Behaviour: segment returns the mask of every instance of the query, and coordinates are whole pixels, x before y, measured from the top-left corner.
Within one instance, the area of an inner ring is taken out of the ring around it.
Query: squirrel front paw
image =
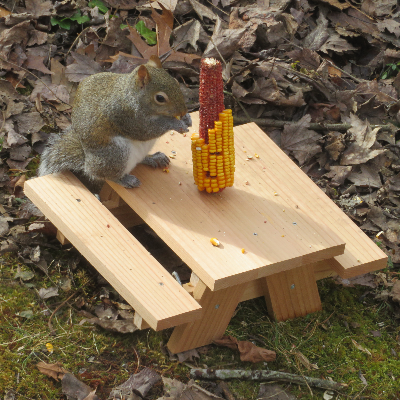
[[[156,152],[155,154],[146,156],[141,163],[147,165],[148,165],[154,168],[159,167],[163,168],[169,165],[170,161],[168,157],[165,154],[161,152]]]
[[[140,186],[141,184],[140,180],[135,176],[133,175],[127,175],[129,174],[125,175],[119,180],[115,182],[126,188],[135,188]]]

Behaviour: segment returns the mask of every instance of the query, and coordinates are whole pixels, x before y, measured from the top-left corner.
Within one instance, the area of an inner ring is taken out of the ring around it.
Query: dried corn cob
[[[221,63],[214,59],[202,59],[200,75],[200,123],[199,130],[200,134],[194,133],[191,138],[192,142],[193,174],[195,182],[200,191],[206,190],[208,193],[221,191],[224,187],[233,186],[235,165],[235,157],[233,133],[233,119],[231,110],[223,110],[223,94],[222,71]]]

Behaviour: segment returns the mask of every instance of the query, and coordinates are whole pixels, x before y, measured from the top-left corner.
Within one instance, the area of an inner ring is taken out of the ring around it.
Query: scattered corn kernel
[[[241,250],[242,254],[245,254],[245,249],[243,247]]]
[[[164,167],[163,172],[169,173],[170,172],[168,168],[165,168]]]
[[[254,154],[255,158],[259,158],[259,155],[256,153]]]
[[[210,241],[213,246],[219,246],[220,244],[219,240],[216,238],[211,238]]]

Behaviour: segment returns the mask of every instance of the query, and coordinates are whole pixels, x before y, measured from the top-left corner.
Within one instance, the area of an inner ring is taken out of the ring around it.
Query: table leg
[[[306,315],[313,312],[321,310],[322,306],[317,286],[314,269],[311,264],[300,267],[272,275],[265,278],[265,291],[264,295],[266,300],[268,311],[271,317],[279,321],[283,321],[288,319]]]
[[[247,283],[237,285],[229,288],[216,291],[212,291],[200,280],[197,284],[194,290],[193,296],[198,303],[202,306],[202,318],[193,322],[185,324],[175,327],[168,343],[168,348],[174,354],[202,346],[209,344],[214,340],[222,337],[244,292]]]

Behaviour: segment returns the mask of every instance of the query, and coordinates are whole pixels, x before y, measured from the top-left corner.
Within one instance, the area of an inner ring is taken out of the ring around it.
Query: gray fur
[[[187,131],[191,123],[178,83],[164,70],[149,63],[146,67],[149,78],[143,82],[138,76],[139,66],[130,74],[99,73],[86,78],[80,83],[75,97],[72,115],[72,125],[61,135],[52,135],[42,156],[38,172],[39,176],[70,170],[79,176],[86,184],[101,185],[106,179],[117,182],[126,187],[136,187],[140,185],[140,181],[132,175],[127,175],[126,170],[132,161],[133,154],[129,148],[122,145],[129,138],[128,144],[132,141],[146,142],[159,137],[169,130],[175,130],[182,133]],[[136,161],[155,167],[165,167],[169,162],[168,157],[161,153],[157,153],[152,156],[145,155]],[[167,103],[159,104],[154,97],[161,92],[165,93],[168,99]],[[121,140],[113,140],[120,136]]]

